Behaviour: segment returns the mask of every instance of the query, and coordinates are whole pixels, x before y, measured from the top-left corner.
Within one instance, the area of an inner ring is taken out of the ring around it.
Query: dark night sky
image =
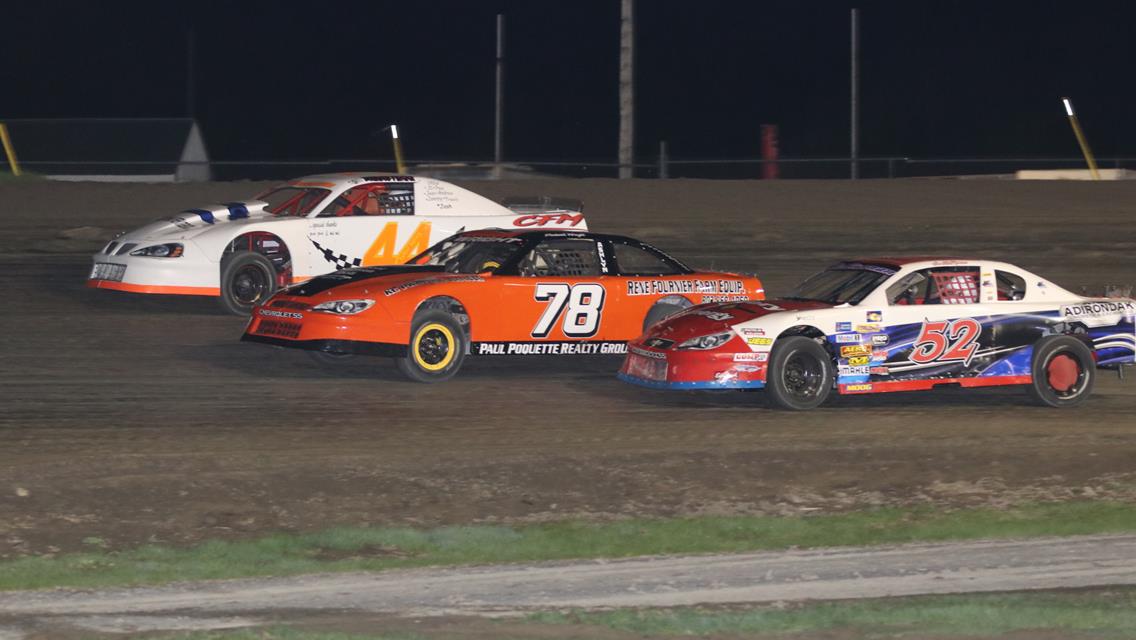
[[[0,39],[0,118],[185,116],[186,34],[192,24],[196,39],[197,113],[212,157],[225,160],[390,157],[386,140],[371,133],[389,122],[398,122],[408,153],[417,158],[490,159],[492,152],[495,13],[507,14],[506,155],[512,159],[615,159],[617,131],[619,0],[492,0],[395,2],[374,1],[295,5],[282,2],[20,2],[2,9],[4,38]],[[861,155],[929,157],[1079,155],[1058,98],[1069,94],[1098,155],[1136,155],[1132,65],[1136,62],[1136,2],[856,2],[861,9]],[[760,123],[780,124],[782,153],[786,158],[848,155],[849,3],[637,0],[636,71],[637,154],[649,159],[664,138],[675,158],[758,156]]]

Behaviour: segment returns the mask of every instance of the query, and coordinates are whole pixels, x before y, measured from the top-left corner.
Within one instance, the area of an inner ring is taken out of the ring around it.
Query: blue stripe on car
[[[198,215],[202,220],[208,224],[214,224],[215,220],[213,212],[207,210],[201,209],[190,209],[183,212],[186,213],[190,213]]]
[[[229,213],[229,219],[234,220],[248,218],[249,214],[247,207],[243,203],[237,202],[232,203],[226,203]]]

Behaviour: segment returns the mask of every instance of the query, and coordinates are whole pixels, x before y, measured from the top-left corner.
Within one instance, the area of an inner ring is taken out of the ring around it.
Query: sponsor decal
[[[262,316],[295,319],[303,319],[303,314],[295,312],[278,311],[267,309],[260,309],[258,313]]]
[[[1069,318],[1095,317],[1108,316],[1118,314],[1130,315],[1136,312],[1136,303],[1125,301],[1103,301],[1076,304],[1062,307],[1061,312],[1064,317]]]
[[[467,276],[436,277],[426,278],[405,283],[384,290],[385,296],[391,296],[415,287],[433,284],[443,283],[464,282],[481,282],[485,280],[482,277],[474,275],[465,275]]]
[[[746,301],[750,298],[746,295],[702,295],[700,302],[703,303],[730,302],[741,302]]]
[[[533,214],[520,216],[513,221],[513,226],[518,227],[541,227],[550,225],[557,226],[566,226],[575,227],[585,220],[582,213],[569,214],[571,213],[553,213],[551,214]]]
[[[937,260],[932,262],[932,266],[947,266],[964,265],[969,264],[967,260],[949,259],[944,260]]]
[[[838,367],[838,375],[843,376],[863,376],[870,375],[870,371],[871,367],[865,365],[863,366],[842,366]]]
[[[769,354],[767,353],[735,353],[733,356],[733,361],[738,362],[764,362],[768,360]]]
[[[761,328],[742,328],[742,335],[749,336],[765,336],[765,331]]]
[[[626,343],[620,342],[480,342],[474,344],[473,352],[478,355],[605,355],[610,354],[617,355],[626,354],[628,350]]]
[[[861,333],[874,333],[880,331],[880,325],[877,323],[871,323],[867,324],[856,324],[854,331]]]
[[[847,359],[850,366],[857,366],[868,365],[870,362],[870,356],[855,356]]]
[[[872,349],[871,353],[871,357],[876,360],[883,361],[887,359],[889,355],[888,350],[884,349]]]
[[[732,314],[707,310],[698,310],[691,312],[691,314],[706,317],[712,320],[719,321],[725,321],[735,318]]]
[[[597,254],[600,264],[601,272],[605,274],[609,272],[604,246],[602,242],[596,243]]]
[[[722,384],[730,382],[737,379],[738,375],[736,371],[723,371],[721,372],[716,372],[714,375],[715,381]]]
[[[872,390],[872,384],[868,383],[862,384],[852,384],[844,385],[843,388],[845,392],[867,392]]]
[[[851,332],[852,330],[853,323],[849,322],[837,322],[834,329],[838,332]]]
[[[649,358],[661,360],[666,360],[667,357],[665,353],[655,352],[631,346],[628,349],[630,353]]]
[[[675,341],[657,337],[651,337],[643,343],[647,346],[658,349],[665,349],[674,344]]]
[[[863,345],[853,345],[851,346],[842,346],[840,349],[840,356],[843,358],[848,358],[860,356],[870,356],[872,352],[869,346]]]
[[[661,295],[670,294],[692,294],[697,293],[727,295],[746,295],[744,281],[723,279],[715,280],[692,279],[676,280],[636,280],[628,280],[626,295],[631,296]]]
[[[835,343],[860,343],[862,338],[859,334],[850,333],[852,334],[837,334],[835,337]]]
[[[871,336],[871,344],[874,346],[884,346],[888,344],[890,340],[889,335],[880,333],[882,334],[876,334]]]
[[[866,311],[866,322],[873,323],[882,321],[882,311]]]
[[[766,337],[752,337],[746,339],[747,344],[757,346],[767,346],[773,344],[773,339]]]
[[[870,375],[884,375],[882,376],[890,375],[890,371],[888,367],[884,366],[871,366],[870,369]]]

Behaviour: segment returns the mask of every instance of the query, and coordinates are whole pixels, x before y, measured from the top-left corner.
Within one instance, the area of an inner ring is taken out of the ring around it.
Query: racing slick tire
[[[1030,394],[1037,404],[1058,408],[1073,407],[1085,401],[1091,393],[1096,378],[1096,366],[1091,350],[1080,340],[1071,336],[1062,335],[1046,337],[1035,343],[1031,363],[1031,382],[1028,388]]]
[[[834,378],[834,364],[827,351],[813,339],[802,336],[792,336],[779,339],[775,342],[768,363],[766,387],[767,396],[772,406],[776,408],[799,411],[813,409],[825,402],[832,390]]]
[[[466,348],[466,338],[461,325],[453,315],[442,311],[426,311],[416,315],[413,320],[407,356],[397,359],[398,369],[410,379],[418,382],[431,383],[447,380],[455,375],[460,368],[465,356]]]
[[[276,272],[271,261],[261,254],[249,251],[239,251],[226,256],[221,262],[221,288],[220,303],[225,310],[235,315],[249,316],[253,307],[266,301],[276,291]]]
[[[645,317],[642,328],[645,332],[651,326],[674,314],[681,312],[684,308],[677,305],[666,303],[657,303],[651,307]]]

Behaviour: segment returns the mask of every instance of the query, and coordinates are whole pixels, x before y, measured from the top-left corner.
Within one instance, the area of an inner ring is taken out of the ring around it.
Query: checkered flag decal
[[[323,256],[325,260],[335,265],[336,270],[344,269],[353,267],[357,267],[361,265],[361,258],[356,258],[352,259],[343,254],[337,254],[333,251],[322,246],[313,239],[309,238],[310,241]]]

